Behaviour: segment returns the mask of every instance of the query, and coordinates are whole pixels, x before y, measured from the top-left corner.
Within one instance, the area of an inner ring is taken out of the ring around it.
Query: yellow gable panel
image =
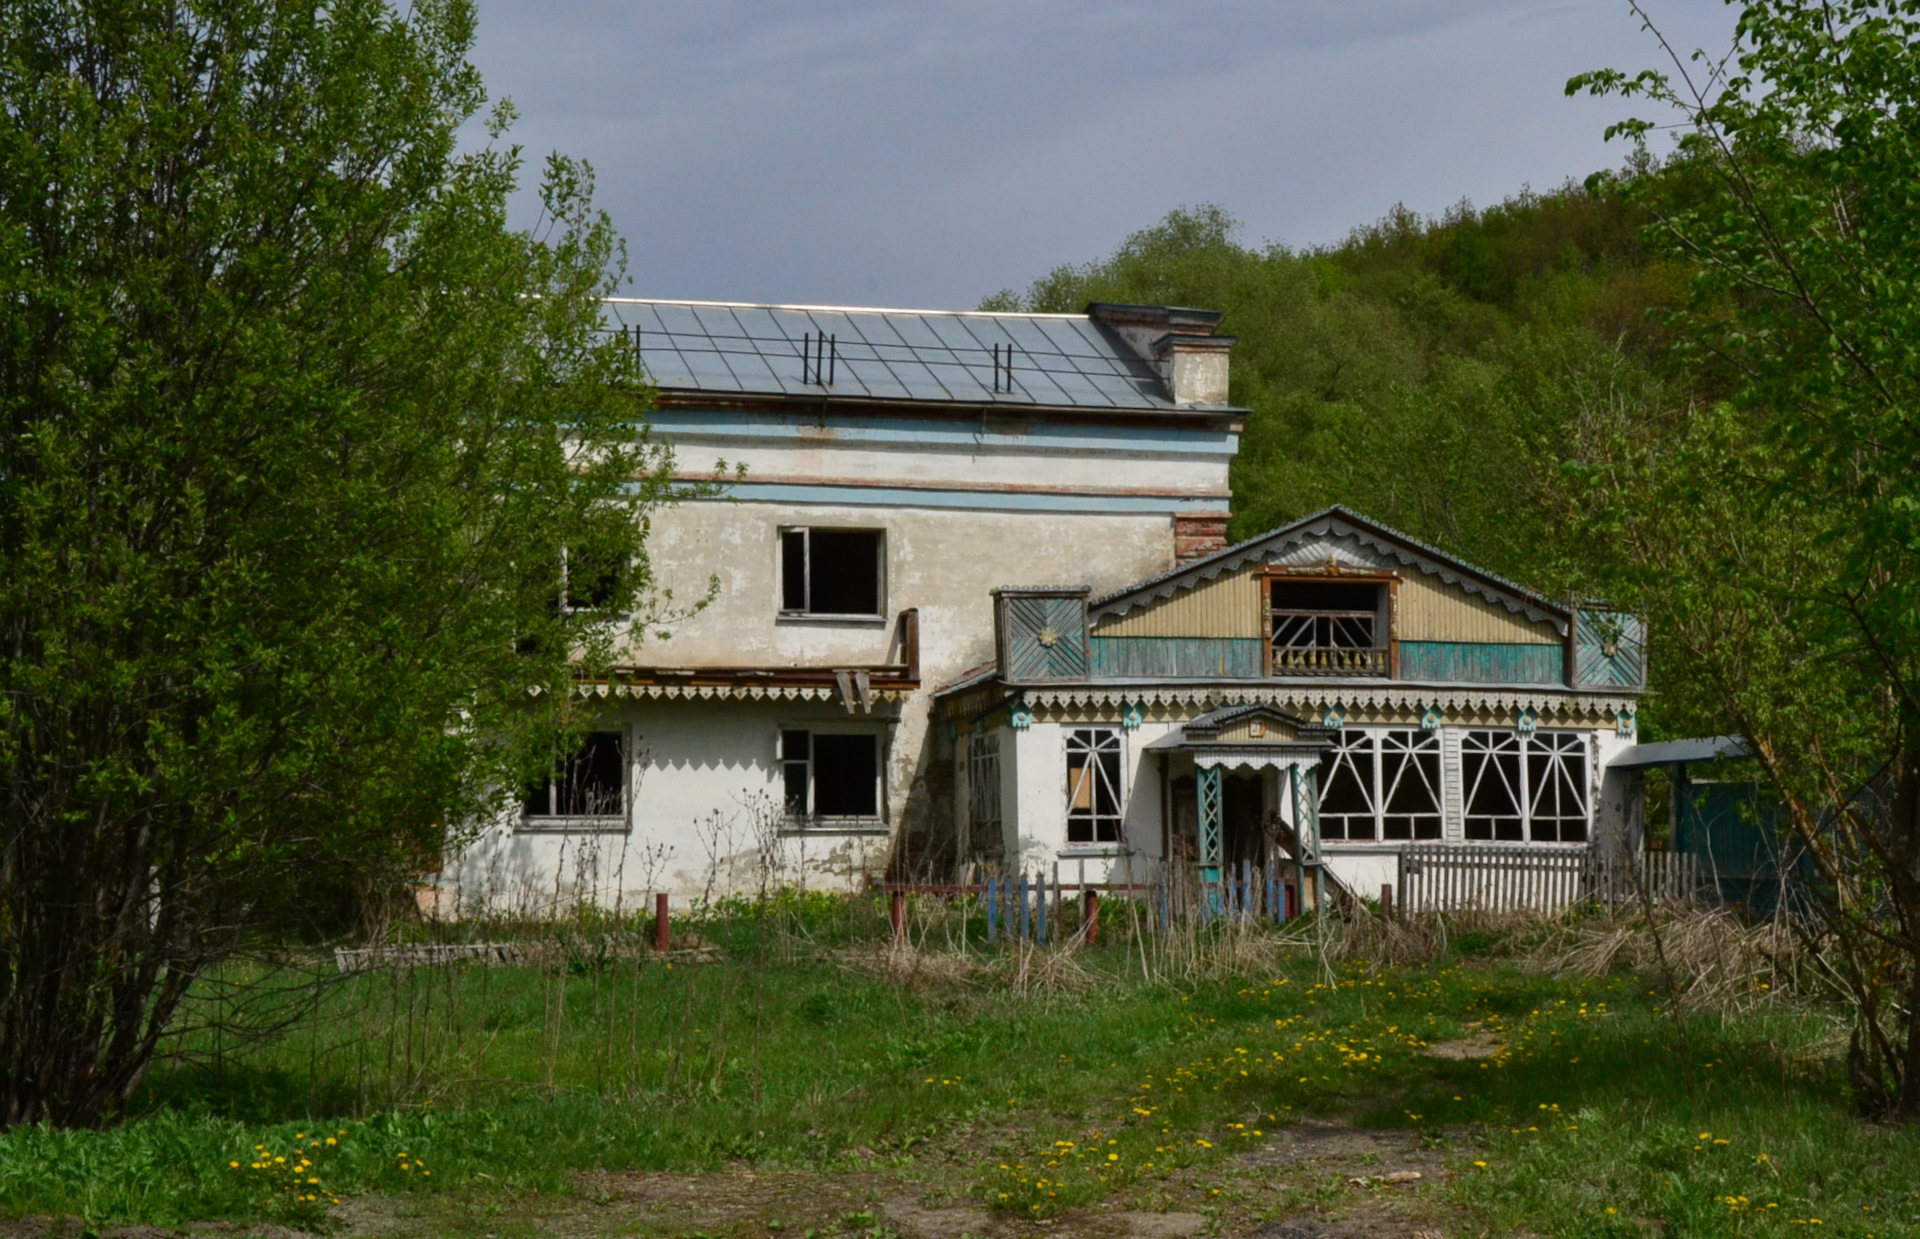
[[[1265,618],[1259,571],[1251,567],[1198,585],[1143,608],[1135,608],[1123,616],[1097,623],[1094,634],[1105,637],[1161,637],[1262,638]]]
[[[1398,589],[1397,638],[1404,641],[1559,645],[1564,642],[1551,621],[1532,622],[1525,616],[1415,569],[1403,578]]]

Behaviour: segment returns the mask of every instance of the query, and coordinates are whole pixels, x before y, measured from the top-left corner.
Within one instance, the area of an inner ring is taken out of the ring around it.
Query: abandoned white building
[[[1316,800],[1327,862],[1337,875],[1365,887],[1401,840],[1518,840],[1554,847],[1608,830],[1620,816],[1602,776],[1608,755],[1630,742],[1645,662],[1635,620],[1552,603],[1339,509],[1227,548],[1228,471],[1246,412],[1228,403],[1228,350],[1213,311],[1096,303],[1083,315],[964,313],[616,300],[609,316],[633,337],[658,396],[653,433],[674,445],[685,479],[724,482],[717,494],[656,513],[648,548],[660,581],[687,597],[720,579],[715,602],[584,692],[602,702],[602,721],[579,757],[446,868],[443,884],[527,899],[586,899],[632,907],[654,890],[685,901],[774,881],[853,887],[886,873],[943,874],[970,864],[1009,869],[1069,858],[1116,878],[1173,857],[1213,866],[1246,853]],[[747,467],[744,482],[693,466],[717,459]]]

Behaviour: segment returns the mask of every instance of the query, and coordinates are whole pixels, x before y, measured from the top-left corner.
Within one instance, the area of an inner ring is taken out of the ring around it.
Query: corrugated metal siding
[[[1252,568],[1230,575],[1226,575],[1119,618],[1106,621],[1095,629],[1096,636],[1115,638],[1245,638],[1254,641],[1257,651],[1265,620],[1260,576]]]
[[[1163,637],[1115,637],[1096,634],[1089,642],[1093,675],[1127,677],[1197,677],[1260,678],[1263,673],[1263,643],[1257,638]]]
[[[1400,676],[1402,680],[1512,684],[1564,684],[1564,647],[1531,644],[1406,641],[1399,642]]]
[[[1404,642],[1433,642],[1561,645],[1562,639],[1551,622],[1533,623],[1523,616],[1417,571],[1401,581],[1398,593],[1398,637]]]

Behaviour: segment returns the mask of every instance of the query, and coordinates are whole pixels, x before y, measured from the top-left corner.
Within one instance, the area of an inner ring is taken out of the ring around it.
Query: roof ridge
[[[606,303],[692,306],[719,308],[739,308],[820,312],[929,315],[968,317],[1089,320],[1090,316],[1083,313],[922,309],[916,308],[785,303],[769,303],[668,298],[605,296],[600,299]]]

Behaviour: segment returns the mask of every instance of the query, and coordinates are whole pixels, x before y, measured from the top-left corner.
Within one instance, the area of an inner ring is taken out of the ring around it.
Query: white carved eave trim
[[[1128,703],[1165,707],[1217,709],[1230,705],[1265,704],[1286,708],[1312,707],[1316,712],[1337,704],[1352,709],[1391,709],[1417,712],[1433,706],[1445,711],[1491,710],[1511,713],[1530,708],[1543,717],[1562,718],[1584,715],[1611,718],[1634,711],[1634,702],[1617,696],[1536,692],[1523,689],[1488,689],[1392,687],[1247,686],[1192,685],[1143,688],[1027,688],[1026,701],[1035,708],[1117,708]]]
[[[685,700],[837,701],[840,697],[835,687],[768,686],[764,685],[681,685],[600,683],[575,685],[574,694],[579,697]],[[911,694],[906,689],[873,688],[871,697],[877,701],[903,701]]]
[[[1191,750],[1195,765],[1201,767],[1219,766],[1230,770],[1243,768],[1262,769],[1317,768],[1319,760],[1317,755],[1311,756],[1278,753],[1256,746],[1250,745],[1242,747],[1197,747]]]
[[[1526,600],[1430,556],[1419,554],[1336,517],[1330,516],[1245,547],[1241,553],[1213,561],[1089,612],[1090,622],[1122,616],[1135,609],[1256,564],[1295,563],[1285,552],[1311,541],[1349,540],[1375,553],[1371,557],[1344,547],[1348,554],[1336,557],[1343,567],[1383,567],[1387,561],[1422,572],[1536,622],[1551,622],[1560,636],[1568,635],[1568,620],[1545,611]],[[1319,560],[1319,555],[1297,562],[1299,567]]]

